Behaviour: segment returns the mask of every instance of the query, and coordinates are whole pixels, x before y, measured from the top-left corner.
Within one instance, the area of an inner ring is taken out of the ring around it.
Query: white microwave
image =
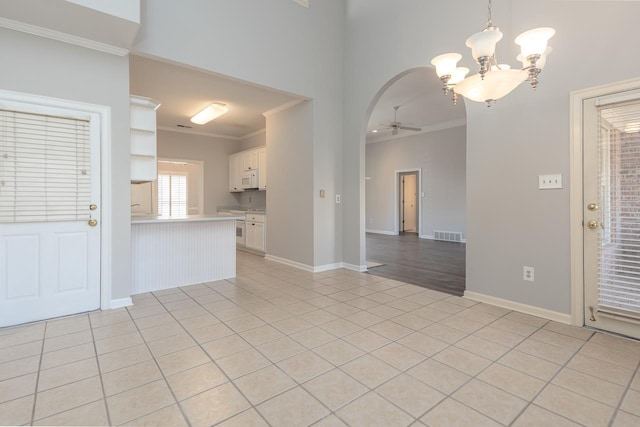
[[[244,171],[242,175],[241,185],[243,189],[249,189],[258,188],[258,170],[252,170],[250,171]]]

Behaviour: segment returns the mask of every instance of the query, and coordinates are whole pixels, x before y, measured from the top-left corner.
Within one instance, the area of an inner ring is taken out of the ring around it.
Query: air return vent
[[[435,231],[434,229],[434,240],[446,241],[453,242],[462,242],[462,233],[460,232],[442,231]]]

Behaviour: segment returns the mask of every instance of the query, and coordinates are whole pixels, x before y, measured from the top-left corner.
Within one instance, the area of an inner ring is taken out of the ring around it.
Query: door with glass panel
[[[99,115],[33,106],[0,104],[0,327],[94,310],[100,308],[100,149]]]
[[[633,337],[640,338],[640,90],[584,100],[583,134],[584,138],[583,181],[584,269],[585,291],[585,325]]]

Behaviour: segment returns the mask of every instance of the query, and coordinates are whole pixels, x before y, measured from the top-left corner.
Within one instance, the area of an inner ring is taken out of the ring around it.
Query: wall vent
[[[462,242],[462,234],[461,232],[439,231],[435,231],[434,229],[434,240],[446,241],[453,242]]]

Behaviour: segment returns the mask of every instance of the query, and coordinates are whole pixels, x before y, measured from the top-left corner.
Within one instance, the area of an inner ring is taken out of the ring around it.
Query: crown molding
[[[73,35],[13,20],[2,17],[0,17],[0,27],[42,37],[66,43],[75,45],[94,50],[118,56],[128,56],[129,50]]]
[[[189,134],[217,138],[231,140],[235,140],[239,141],[245,138],[243,137],[231,136],[204,132],[191,130],[186,128],[176,128],[165,126],[157,126],[158,131],[159,130],[171,132]]]
[[[263,113],[262,112],[263,116],[268,117],[272,115],[280,112],[290,108],[304,101],[304,99],[295,99],[293,100],[288,102]]]
[[[245,139],[264,133],[266,133],[266,128],[264,128],[247,134],[239,138],[241,139]]]
[[[410,134],[402,134],[385,136],[385,135],[378,136],[371,138],[368,135],[366,143],[369,144],[388,141],[390,140],[434,132],[442,130],[464,126],[466,126],[466,119],[457,119],[433,125],[427,126],[423,126],[421,131],[417,132],[413,132]]]

